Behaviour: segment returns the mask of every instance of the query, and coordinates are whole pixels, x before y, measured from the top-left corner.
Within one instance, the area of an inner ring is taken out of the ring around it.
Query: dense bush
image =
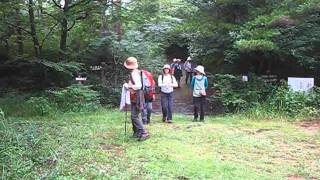
[[[319,114],[320,102],[320,88],[315,88],[311,91],[307,93],[303,92],[293,92],[284,81],[281,85],[273,85],[266,83],[261,79],[253,76],[248,82],[244,82],[239,77],[231,75],[216,75],[213,77],[215,81],[216,94],[209,98],[215,101],[223,104],[228,112],[250,111],[254,112],[259,111],[264,113],[261,114],[277,114],[294,117],[299,115],[306,116],[315,116]]]
[[[272,112],[276,112],[289,116],[295,116],[297,115],[312,116],[316,115],[320,112],[317,110],[319,107],[319,102],[318,98],[320,97],[320,94],[316,87],[314,90],[307,93],[303,92],[295,92],[290,89],[286,83],[283,83],[283,84],[276,88],[265,103],[268,110]]]
[[[242,81],[240,77],[228,74],[224,75],[217,74],[213,78],[215,82],[215,89],[217,89],[217,93],[211,98],[216,101],[220,101],[226,108],[229,112],[233,112],[238,111],[245,110],[258,104],[266,99],[274,87],[266,83],[261,79],[257,77],[252,77],[249,82]]]
[[[95,89],[99,94],[99,99],[101,104],[105,106],[112,107],[113,107],[119,104],[119,103],[121,92],[120,93],[121,88],[119,86],[118,88],[104,87],[102,85],[98,85],[94,87],[94,91]]]
[[[74,112],[85,111],[95,110],[100,107],[99,97],[99,93],[98,92],[91,89],[91,86],[87,86],[81,85],[76,84],[59,90],[49,91],[49,99],[53,102],[57,104],[60,110],[66,112],[70,111]]]

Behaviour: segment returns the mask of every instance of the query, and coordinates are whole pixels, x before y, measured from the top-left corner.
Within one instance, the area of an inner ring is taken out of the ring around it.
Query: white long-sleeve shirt
[[[140,90],[142,87],[141,76],[141,72],[137,69],[136,69],[132,71],[131,74],[132,79],[134,82],[134,83],[130,81],[129,82],[130,87],[134,90]]]
[[[176,87],[178,87],[178,84],[175,78],[175,77],[170,74],[166,74],[166,75],[163,74],[158,77],[158,85],[161,89],[161,92],[165,93],[169,93],[173,92],[173,88]],[[163,79],[163,81],[161,80]],[[162,77],[163,75],[163,78]]]

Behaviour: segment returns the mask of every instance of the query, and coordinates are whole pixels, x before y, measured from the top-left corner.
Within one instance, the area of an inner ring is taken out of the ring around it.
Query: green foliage
[[[253,76],[248,82],[241,81],[239,77],[231,75],[218,75],[213,76],[215,80],[215,88],[217,89],[217,93],[209,100],[221,102],[224,105],[228,112],[236,112],[243,111],[250,115],[253,114],[260,116],[259,114],[265,114],[261,116],[272,116],[277,115],[288,117],[296,117],[300,116],[305,117],[314,117],[320,115],[320,111],[318,110],[320,107],[320,92],[318,87],[308,93],[302,92],[295,92],[290,89],[286,83],[278,86],[265,83],[263,80]]]
[[[150,139],[144,142],[139,142],[129,137],[133,131],[129,129],[129,135],[124,136],[124,113],[117,111],[103,111],[79,114],[75,113],[59,114],[53,117],[25,118],[10,118],[4,125],[0,122],[0,136],[4,139],[0,140],[0,177],[4,179],[132,179],[138,178],[143,179],[215,179],[219,180],[230,179],[271,179],[286,179],[293,174],[305,179],[320,178],[319,165],[319,155],[320,138],[318,134],[295,125],[289,122],[272,119],[265,121],[261,119],[249,119],[244,116],[237,115],[218,117],[207,117],[205,123],[193,123],[190,116],[176,115],[174,128],[162,123],[160,116],[153,116],[152,121],[147,130],[152,133]]]
[[[55,62],[43,60],[39,62],[48,68],[50,68],[56,71],[66,73],[70,75],[75,72],[79,72],[82,68],[83,64],[82,63],[74,62]]]
[[[245,82],[240,79],[240,77],[228,74],[224,75],[218,74],[213,77],[215,81],[215,89],[217,89],[217,93],[212,97],[212,100],[219,101],[226,107],[229,112],[241,111],[246,110],[257,105],[265,100],[268,94],[269,94],[273,87],[269,85],[262,80],[258,78],[253,76],[249,82]]]
[[[27,99],[27,103],[31,108],[32,106],[32,109],[36,115],[40,115],[42,116],[50,114],[56,106],[54,106],[52,102],[51,104],[48,99],[49,98],[43,97],[31,97],[28,101]]]
[[[308,93],[302,92],[294,92],[290,89],[286,83],[285,83],[281,86],[280,86],[271,93],[267,101],[266,100],[266,104],[268,104],[267,108],[272,112],[278,112],[286,115],[291,117],[299,115],[310,117],[319,115],[318,97],[320,97],[320,93],[316,91],[312,91]]]
[[[276,45],[273,42],[264,40],[240,40],[236,42],[235,43],[235,48],[237,48],[242,52],[259,51],[270,51],[278,49]]]
[[[91,86],[86,86],[75,84],[77,85],[72,85],[62,89],[56,90],[52,90],[48,91],[49,93],[49,99],[57,104],[60,110],[66,112],[72,111],[73,112],[77,112],[95,110],[100,107],[99,97],[99,93],[91,89]]]
[[[117,106],[119,105],[119,101],[121,97],[121,88],[119,87],[114,88],[102,86],[100,84],[99,86],[95,86],[93,89],[97,91],[99,94],[99,100],[102,105],[112,107]]]
[[[0,125],[0,135],[3,139],[1,140],[0,147],[0,164],[1,170],[0,175],[2,179],[33,179],[39,175],[35,170],[37,169],[48,168],[56,163],[56,161],[54,157],[55,155],[51,148],[51,146],[47,144],[47,140],[46,134],[42,134],[42,129],[38,126],[33,123],[23,122],[24,123],[13,122],[9,122],[9,120],[1,120]]]

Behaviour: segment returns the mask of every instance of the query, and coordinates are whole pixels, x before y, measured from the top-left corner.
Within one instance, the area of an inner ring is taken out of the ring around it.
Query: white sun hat
[[[162,69],[171,69],[170,65],[166,64],[165,64]]]
[[[187,61],[191,61],[192,60],[190,56],[187,58]]]
[[[205,75],[204,68],[203,66],[199,65],[194,69],[197,71],[204,75]]]

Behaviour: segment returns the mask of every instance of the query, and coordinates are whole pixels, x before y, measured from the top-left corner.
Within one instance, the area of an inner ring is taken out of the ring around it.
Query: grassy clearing
[[[151,138],[144,142],[138,142],[131,138],[131,126],[129,126],[129,135],[124,137],[124,113],[119,112],[101,111],[96,113],[80,114],[66,114],[53,117],[15,118],[9,118],[1,124],[0,129],[1,137],[5,137],[0,146],[0,157],[1,169],[0,174],[3,179],[32,179],[36,178],[71,179],[90,179],[94,178],[101,179],[286,179],[291,176],[320,179],[320,133],[307,131],[285,121],[266,121],[250,120],[242,116],[211,117],[204,123],[191,123],[191,117],[180,115],[176,116],[174,124],[165,124],[161,123],[160,117],[154,117],[152,124],[147,127],[151,134]]]

